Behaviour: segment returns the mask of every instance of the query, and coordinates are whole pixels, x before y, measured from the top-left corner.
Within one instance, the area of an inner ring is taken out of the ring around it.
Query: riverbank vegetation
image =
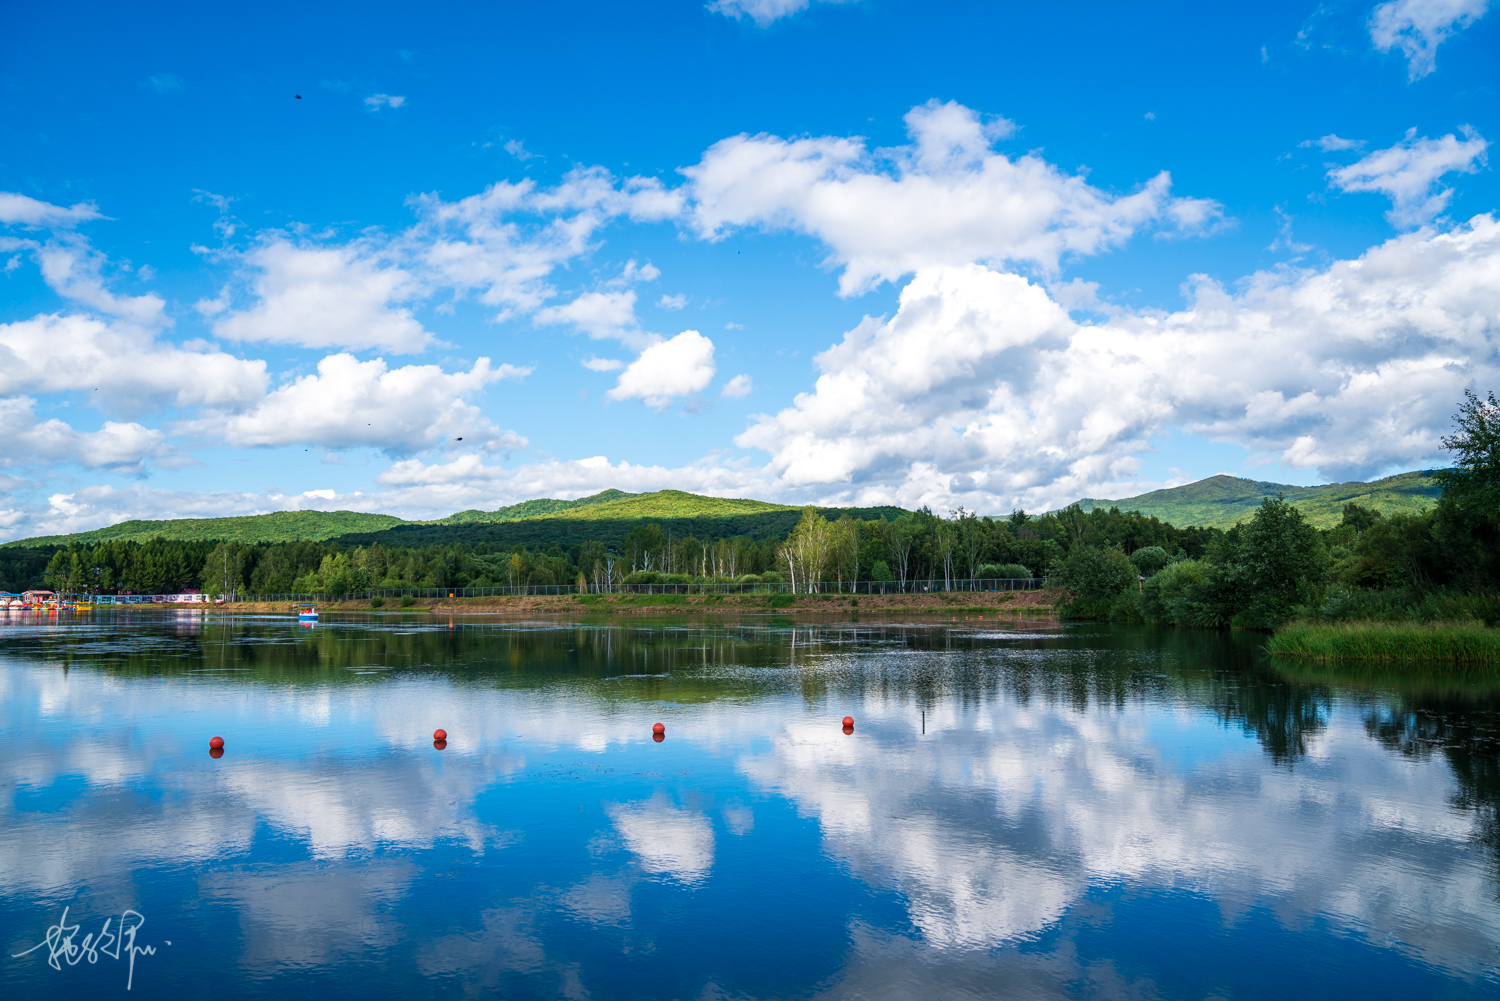
[[[1086,541],[1072,548],[1057,566],[1057,575],[1073,596],[1062,612],[1075,617],[1168,623],[1181,626],[1273,629],[1294,621],[1311,624],[1365,623],[1416,624],[1440,622],[1466,624],[1451,632],[1456,637],[1500,623],[1500,407],[1492,393],[1484,400],[1469,392],[1456,417],[1457,431],[1442,442],[1455,455],[1454,467],[1434,473],[1444,490],[1432,508],[1384,516],[1379,510],[1347,502],[1338,525],[1320,531],[1285,498],[1266,499],[1249,520],[1213,536],[1200,555],[1131,551]],[[1418,658],[1437,648],[1430,633],[1370,627],[1366,643],[1371,655],[1390,656],[1403,645]],[[1300,634],[1311,650],[1362,650],[1350,637],[1361,630],[1345,625],[1342,629]]]
[[[1321,662],[1333,661],[1404,662],[1467,664],[1488,664],[1500,662],[1500,630],[1488,628],[1481,622],[1377,622],[1354,623],[1296,622],[1277,632],[1267,643],[1266,651],[1274,655],[1306,658]]]

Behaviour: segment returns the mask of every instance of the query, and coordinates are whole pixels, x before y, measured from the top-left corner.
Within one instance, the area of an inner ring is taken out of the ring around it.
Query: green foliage
[[[1279,630],[1267,643],[1266,650],[1274,655],[1325,660],[1393,661],[1464,664],[1500,662],[1500,631],[1472,622],[1448,622],[1431,624],[1374,622],[1329,624],[1297,622]]]
[[[1136,571],[1122,549],[1112,546],[1103,547],[1085,544],[1074,546],[1060,566],[1060,575],[1063,585],[1073,594],[1073,600],[1064,611],[1071,617],[1088,618],[1108,618],[1117,597],[1128,589],[1134,589],[1137,579]]]
[[[981,579],[993,580],[1016,579],[1024,579],[1033,577],[1031,569],[1019,563],[986,563],[979,566],[976,576]]]
[[[1170,564],[1143,583],[1139,603],[1140,613],[1145,620],[1184,626],[1197,625],[1198,611],[1191,602],[1196,595],[1194,589],[1203,586],[1207,581],[1210,568],[1206,561],[1186,560]]]
[[[1198,526],[1225,529],[1250,517],[1266,497],[1281,495],[1300,510],[1313,526],[1327,529],[1340,523],[1344,506],[1352,502],[1391,514],[1399,512],[1415,513],[1435,503],[1445,486],[1434,471],[1413,471],[1370,482],[1352,482],[1309,487],[1250,480],[1224,475],[1216,476],[1187,485],[1155,491],[1122,500],[1084,500],[1078,503],[1085,512],[1110,507],[1154,517],[1178,526]]]
[[[1130,561],[1140,575],[1150,577],[1159,572],[1171,562],[1171,557],[1162,546],[1148,546],[1135,550],[1130,556]]]
[[[1442,439],[1442,446],[1456,455],[1455,467],[1435,473],[1446,490],[1486,499],[1493,505],[1500,502],[1500,403],[1492,391],[1483,400],[1471,390],[1465,392],[1465,399],[1454,419],[1456,427],[1455,433]]]
[[[1321,597],[1329,562],[1327,549],[1321,537],[1299,510],[1280,497],[1265,500],[1240,535],[1237,558],[1230,574],[1245,597],[1247,606],[1234,617],[1237,624],[1258,628],[1274,627],[1291,618],[1297,607],[1317,602]]]

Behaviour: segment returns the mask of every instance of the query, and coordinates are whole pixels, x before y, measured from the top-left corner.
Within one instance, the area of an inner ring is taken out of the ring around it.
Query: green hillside
[[[402,520],[393,516],[345,511],[285,511],[259,515],[216,518],[126,521],[106,528],[69,535],[38,537],[7,543],[13,547],[38,547],[64,545],[73,542],[93,544],[117,540],[143,542],[159,537],[175,540],[233,540],[247,543],[307,540],[320,541],[355,532],[377,531],[401,524]]]
[[[717,518],[764,512],[794,510],[786,506],[753,500],[710,497],[674,490],[636,494],[610,489],[597,494],[571,501],[548,498],[529,500],[491,512],[468,510],[427,524],[441,525],[510,522],[540,518],[558,518],[580,520],[650,520],[696,518]]]
[[[1352,482],[1306,487],[1219,475],[1193,483],[1117,500],[1086,499],[1079,502],[1083,509],[1119,507],[1122,511],[1137,511],[1180,527],[1193,526],[1227,528],[1250,517],[1265,498],[1280,493],[1297,506],[1314,526],[1326,529],[1339,523],[1344,505],[1351,501],[1387,514],[1413,512],[1433,505],[1441,491],[1430,471],[1413,471],[1370,482]]]
[[[641,496],[610,489],[591,496],[569,501],[550,498],[528,500],[490,512],[470,509],[438,520],[434,524],[461,524],[477,522],[499,522],[561,514],[575,509],[622,499]]]
[[[740,536],[758,539],[786,537],[801,517],[801,508],[750,500],[706,497],[678,491],[661,491],[640,495],[619,494],[606,500],[526,516],[467,518],[459,522],[403,523],[382,531],[355,533],[337,539],[348,545],[380,544],[392,547],[421,546],[459,542],[471,545],[486,544],[499,549],[521,544],[531,549],[544,549],[555,544],[566,548],[594,539],[612,547],[622,545],[632,530],[644,524],[658,524],[669,534],[707,539]],[[906,512],[894,507],[818,509],[829,518],[837,518],[843,514],[866,519],[898,517]]]
[[[233,540],[247,543],[334,540],[351,545],[421,546],[457,542],[507,547],[520,543],[534,549],[558,544],[565,547],[594,539],[613,545],[622,543],[631,530],[643,523],[658,523],[671,534],[715,538],[742,534],[756,539],[785,536],[800,517],[800,508],[753,500],[709,497],[673,490],[637,494],[609,490],[577,500],[535,499],[489,512],[470,510],[430,522],[407,522],[392,516],[347,512],[279,512],[253,516],[128,522],[76,535],[39,537],[8,543],[10,547],[35,548],[116,540],[143,542],[158,537],[174,540]],[[894,517],[904,513],[898,508],[822,509],[833,518],[847,511],[857,517]]]

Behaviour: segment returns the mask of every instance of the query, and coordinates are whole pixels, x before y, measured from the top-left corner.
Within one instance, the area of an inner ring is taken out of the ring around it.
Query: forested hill
[[[742,537],[758,540],[784,538],[801,517],[802,508],[751,500],[707,497],[678,491],[667,490],[635,495],[613,491],[572,502],[534,501],[490,513],[467,512],[436,522],[402,524],[378,531],[350,534],[337,540],[352,545],[379,544],[395,548],[453,543],[507,548],[522,544],[528,548],[571,547],[593,540],[612,547],[622,545],[631,531],[646,523],[657,524],[670,535],[716,539]],[[897,507],[817,509],[832,520],[846,513],[858,519],[892,519],[908,513]]]
[[[1413,471],[1370,482],[1351,482],[1308,487],[1252,480],[1220,475],[1185,485],[1117,500],[1086,499],[1079,502],[1084,511],[1117,507],[1122,511],[1136,511],[1180,527],[1193,526],[1227,528],[1252,517],[1265,498],[1283,494],[1315,527],[1328,529],[1340,523],[1345,503],[1353,502],[1389,515],[1433,506],[1442,491],[1430,471]]]
[[[157,538],[180,541],[236,541],[246,543],[308,541],[323,541],[351,533],[378,531],[403,523],[402,519],[393,516],[346,511],[309,511],[276,512],[259,515],[212,518],[157,520],[133,520],[96,530],[68,535],[36,537],[8,543],[7,547],[33,548],[63,546],[73,542],[92,545],[112,541],[144,542]]]
[[[489,512],[470,510],[431,522],[407,522],[393,516],[343,511],[334,512],[300,511],[236,517],[127,522],[90,532],[25,539],[7,544],[7,548],[53,548],[74,542],[91,545],[111,541],[143,542],[157,538],[178,541],[230,541],[248,544],[305,541],[336,541],[358,546],[375,542],[398,547],[456,543],[538,547],[573,545],[595,539],[608,545],[620,543],[638,524],[658,522],[667,533],[715,538],[742,536],[759,539],[784,537],[800,516],[800,508],[753,500],[708,497],[674,490],[637,494],[609,490],[577,500],[535,499]],[[846,511],[859,518],[892,518],[906,513],[897,507],[820,509],[834,519]]]

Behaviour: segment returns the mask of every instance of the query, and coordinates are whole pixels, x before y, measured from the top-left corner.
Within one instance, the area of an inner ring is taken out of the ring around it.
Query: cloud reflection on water
[[[1265,908],[1288,930],[1319,923],[1467,978],[1482,975],[1500,947],[1500,911],[1470,813],[1454,808],[1455,776],[1440,756],[1395,752],[1372,736],[1362,703],[1308,700],[1250,714],[1226,695],[1151,676],[1123,695],[1077,687],[1089,660],[1056,656],[1057,678],[1024,675],[1029,655],[1000,651],[867,652],[801,640],[797,670],[735,663],[699,646],[675,679],[686,693],[754,678],[770,686],[754,698],[661,700],[663,680],[578,677],[522,690],[437,675],[392,676],[353,684],[194,683],[11,664],[0,670],[8,736],[1,736],[3,778],[17,793],[0,800],[0,892],[58,899],[166,864],[210,868],[200,883],[204,898],[239,910],[246,963],[318,964],[391,945],[379,917],[418,893],[415,864],[362,856],[457,845],[476,857],[521,837],[481,820],[480,801],[500,786],[556,791],[573,778],[544,771],[543,762],[565,751],[607,789],[609,767],[650,746],[646,720],[666,718],[676,749],[728,765],[738,781],[714,780],[719,806],[684,798],[685,781],[633,772],[654,794],[605,800],[593,860],[570,863],[585,878],[538,889],[532,901],[489,900],[473,930],[437,932],[420,946],[416,962],[427,975],[460,974],[471,989],[497,988],[520,976],[552,993],[583,997],[587,979],[578,965],[553,958],[542,911],[563,913],[590,927],[629,929],[642,876],[693,893],[713,884],[720,853],[716,830],[746,841],[771,866],[777,841],[746,803],[780,797],[817,825],[827,854],[870,887],[899,895],[911,934],[850,918],[848,958],[831,994],[902,997],[902,984],[916,990],[911,957],[950,995],[981,994],[996,952],[1064,926],[1101,886],[1189,894],[1215,903],[1226,929]],[[1006,974],[1046,995],[1074,982],[1111,995],[1146,989],[1107,963],[1029,954],[1013,958]],[[255,726],[215,768],[183,748],[185,731],[220,718]],[[311,859],[258,870],[238,861],[267,829]],[[447,752],[429,748],[434,720],[454,734]],[[849,706],[860,721],[852,737],[830,724]],[[983,669],[988,682],[960,691],[953,678]],[[21,808],[21,796],[48,797],[44,810]],[[53,740],[20,742],[16,735],[47,731]]]

